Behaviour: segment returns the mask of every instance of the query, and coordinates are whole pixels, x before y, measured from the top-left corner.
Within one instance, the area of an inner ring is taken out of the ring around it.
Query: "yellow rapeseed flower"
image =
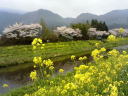
[[[95,49],[94,51],[93,49],[91,56],[95,57],[96,56],[101,52],[97,49]]]
[[[105,48],[101,48],[100,50],[101,52],[105,52],[107,50]]]
[[[80,65],[77,70],[85,70],[90,67],[86,65]]]
[[[44,94],[48,91],[44,88],[42,88],[38,89],[35,93],[34,92],[32,96],[47,96]]]
[[[52,66],[50,66],[49,69],[52,70],[55,68]]]
[[[3,86],[1,87],[6,88],[10,86],[7,84],[3,84]]]
[[[83,61],[83,58],[81,57],[79,57],[79,61]]]
[[[33,50],[34,50],[38,47],[35,46],[33,46]]]
[[[64,69],[59,69],[59,72],[62,73],[64,72]]]
[[[42,62],[42,58],[40,57],[34,57],[33,60],[34,63],[37,64],[41,64]]]
[[[35,44],[39,45],[42,44],[42,40],[39,38],[35,38],[32,43],[32,45],[37,45]]]
[[[41,47],[41,49],[44,49],[45,44],[42,44]]]
[[[80,57],[79,60],[80,61],[86,60],[87,58],[85,55],[84,57]]]
[[[32,43],[32,45],[35,45],[36,44],[38,39],[36,38],[35,38]]]
[[[44,60],[43,63],[44,64],[48,67],[52,66],[53,65],[53,61],[49,59],[48,60]]]
[[[37,78],[37,73],[35,69],[34,72],[33,70],[30,74],[30,78],[33,80],[36,80]]]
[[[71,60],[75,60],[76,56],[75,58],[75,55],[72,55],[71,58]]]
[[[109,50],[108,55],[115,56],[119,55],[119,51],[118,51],[115,49],[114,49],[110,51]]]
[[[100,45],[100,43],[96,43],[95,46],[98,48]]]
[[[127,54],[127,52],[125,51],[123,51],[123,54]]]
[[[107,39],[107,41],[116,41],[116,36],[112,35],[109,35]]]
[[[67,90],[65,89],[61,91],[62,96],[63,95],[67,93]]]
[[[74,77],[75,79],[79,79],[85,76],[83,75],[85,74],[75,74]]]
[[[118,88],[115,86],[111,86],[111,91],[110,96],[118,96]]]
[[[71,83],[66,84],[64,87],[64,89],[68,90],[72,90],[77,89],[77,85],[71,82]]]
[[[35,38],[32,43],[33,49],[34,50],[39,47],[42,49],[44,48],[45,44],[43,44],[41,39],[39,38]]]

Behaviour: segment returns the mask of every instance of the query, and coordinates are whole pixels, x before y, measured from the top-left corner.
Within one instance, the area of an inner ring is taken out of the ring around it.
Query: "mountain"
[[[66,18],[63,20],[67,23],[65,24],[68,25],[74,22],[75,20],[75,18],[70,18],[72,17],[68,18]]]
[[[98,16],[90,13],[83,13],[78,16],[77,17],[75,21],[73,22],[86,22],[88,20],[89,21],[93,19],[98,19]]]
[[[101,16],[100,15],[100,19],[105,21],[109,27],[109,28],[122,27],[128,27],[128,9],[124,9],[126,10],[115,10]]]
[[[10,25],[15,23],[18,19],[20,15],[15,13],[11,13],[0,11],[0,34],[2,32],[4,28]]]
[[[75,22],[79,23],[77,22],[84,22],[88,20],[91,21],[89,20],[95,19],[103,21],[105,21],[109,28],[124,27],[128,27],[128,9],[124,9],[126,10],[114,10],[110,12],[103,15],[98,15],[100,16],[88,13],[83,13],[78,16],[75,21]]]
[[[0,9],[0,33],[2,32],[4,28],[17,22],[20,22],[25,24],[38,23],[39,23],[41,19],[43,19],[49,27],[54,27],[58,26],[69,25],[71,23],[75,23],[86,22],[87,20],[89,21],[93,19],[97,19],[103,21],[105,21],[109,27],[110,28],[122,27],[126,27],[127,29],[128,25],[128,9],[122,10],[114,10],[103,15],[97,15],[89,13],[83,13],[78,16],[76,17],[78,18],[64,18],[61,16],[48,10],[40,9],[36,11],[26,13],[22,14],[24,13],[21,14],[17,11],[6,9],[7,10],[3,9]]]
[[[59,16],[59,15],[47,10],[39,9],[41,10],[39,10],[32,12],[27,13],[23,15],[19,18],[19,21],[26,24],[35,23],[39,23],[42,18],[46,23],[47,25],[51,27],[62,26],[66,24],[66,23],[63,17]]]
[[[17,22],[23,23],[24,24],[39,23],[40,23],[40,20],[43,19],[49,27],[53,27],[67,25],[67,22],[65,20],[65,18],[64,18],[59,15],[47,10],[39,9],[39,10],[31,12],[30,12],[23,14],[16,13],[10,12],[5,11],[7,12],[2,11],[4,10],[0,11],[0,32],[1,34],[4,28]]]

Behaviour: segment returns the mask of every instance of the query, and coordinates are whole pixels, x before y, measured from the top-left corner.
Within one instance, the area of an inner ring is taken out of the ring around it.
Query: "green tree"
[[[87,33],[88,33],[88,29],[90,28],[90,24],[88,23],[80,23],[76,24],[71,24],[71,26],[73,29],[77,29],[77,28],[81,30],[82,38],[82,39],[86,40],[90,38],[89,37]]]
[[[95,19],[94,18],[91,22],[91,27],[97,28],[97,30],[102,31],[108,31],[108,28],[105,22],[99,21]]]
[[[58,39],[57,35],[51,30],[48,28],[44,20],[42,18],[40,21],[40,25],[42,26],[41,39],[44,41],[53,41],[51,42],[56,41],[58,40]]]

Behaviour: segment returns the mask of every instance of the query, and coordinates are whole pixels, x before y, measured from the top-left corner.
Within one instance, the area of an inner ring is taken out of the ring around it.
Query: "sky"
[[[40,9],[46,9],[58,14],[64,17],[77,17],[79,14],[84,13],[91,13],[99,15],[101,15],[113,10],[126,9],[128,9],[128,0],[0,0],[0,8],[6,8],[20,10],[28,12],[30,11],[34,11]]]

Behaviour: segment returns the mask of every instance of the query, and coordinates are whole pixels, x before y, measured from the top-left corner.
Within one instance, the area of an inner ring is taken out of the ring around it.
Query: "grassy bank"
[[[41,51],[44,51],[47,57],[43,57],[44,59],[49,58],[50,58],[54,61],[57,62],[65,60],[70,58],[71,55],[75,55],[78,56],[88,54],[96,47],[94,46],[96,42],[100,42],[101,41],[94,40],[90,40],[88,41],[76,41],[64,42],[52,43],[48,43],[45,45],[45,49],[41,50],[39,50],[35,53],[33,53],[32,46],[30,45],[11,46],[7,47],[0,47],[0,67],[3,67],[17,65],[27,63],[31,64],[32,62],[32,60],[34,56],[38,56],[38,55],[40,56]],[[123,38],[125,39],[118,39],[118,41],[114,42],[108,42],[110,43],[106,42],[101,44],[101,46],[103,46],[110,49],[117,46],[124,45],[128,44],[128,38]]]
[[[68,55],[77,54],[79,54],[83,52],[87,52],[92,49],[95,43],[99,41],[73,41],[71,42],[65,42],[53,43],[49,43],[45,44],[45,49],[41,50],[37,50],[37,52],[35,53],[33,52],[32,47],[31,45],[27,45],[15,46],[4,47],[0,47],[0,65],[1,67],[14,65],[26,63],[31,63],[34,56],[40,56],[41,51],[45,51],[44,52],[46,55],[47,56],[42,58],[51,58],[55,60],[56,61],[61,59],[65,59],[68,58]],[[92,45],[89,44],[92,43]]]

